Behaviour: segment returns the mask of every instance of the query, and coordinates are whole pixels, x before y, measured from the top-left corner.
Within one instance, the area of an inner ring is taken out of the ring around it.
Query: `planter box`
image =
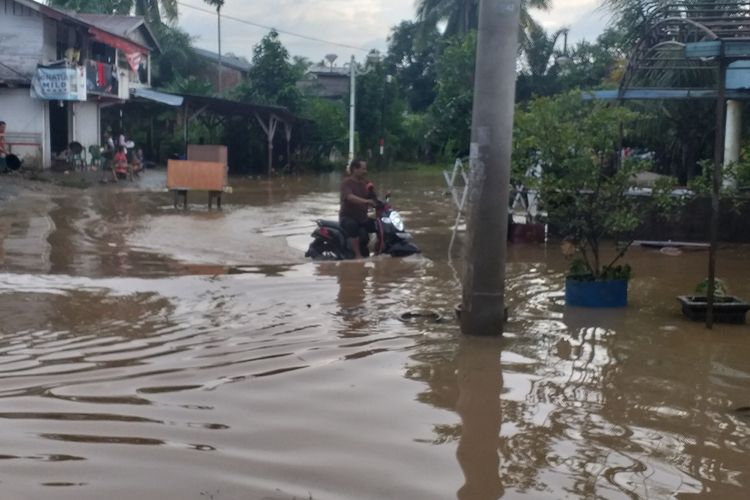
[[[627,306],[627,296],[628,280],[592,281],[585,281],[567,278],[565,285],[565,297],[566,305],[572,306],[596,308],[606,308],[623,307]]]
[[[509,240],[513,243],[545,243],[545,225],[537,223],[522,224],[514,223],[509,226]]]
[[[734,296],[726,296],[724,297],[716,297],[713,310],[714,314],[714,321],[720,323],[744,324],[746,312],[750,309],[750,304]],[[677,300],[681,303],[683,316],[693,321],[705,321],[706,317],[707,303],[707,298],[704,296],[678,296]]]

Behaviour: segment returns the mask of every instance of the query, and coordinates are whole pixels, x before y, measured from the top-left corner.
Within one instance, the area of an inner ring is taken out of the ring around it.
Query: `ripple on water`
[[[680,319],[673,295],[700,280],[705,258],[688,253],[667,257],[634,249],[628,257],[637,274],[631,283],[631,306],[614,312],[565,308],[562,285],[567,264],[551,245],[510,247],[506,298],[510,309],[509,331],[500,339],[469,339],[460,335],[452,310],[461,297],[460,268],[464,234],[458,233],[453,259],[446,254],[456,210],[438,188],[441,174],[407,178],[391,171],[376,173],[378,186],[394,186],[394,196],[425,254],[415,258],[308,264],[278,247],[304,252],[314,218],[336,215],[338,176],[303,189],[301,179],[233,180],[237,188],[223,212],[173,211],[164,195],[103,196],[61,203],[52,218],[59,228],[74,228],[72,236],[59,229],[48,241],[52,276],[0,274],[0,367],[4,464],[15,481],[0,484],[0,496],[11,498],[99,498],[105,489],[112,498],[215,498],[446,498],[478,492],[471,498],[530,497],[670,498],[685,493],[740,499],[748,487],[749,422],[731,409],[746,405],[748,338],[740,327],[707,332]],[[721,265],[740,294],[748,291],[747,250],[725,252]],[[432,310],[444,315],[441,323],[400,321],[401,312]],[[150,277],[97,279],[63,276],[58,273]],[[208,235],[230,234],[226,247],[218,249]],[[26,270],[30,255],[5,255]]]

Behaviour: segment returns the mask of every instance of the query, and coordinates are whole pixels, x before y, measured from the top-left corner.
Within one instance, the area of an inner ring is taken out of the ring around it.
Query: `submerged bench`
[[[167,168],[167,188],[174,193],[174,206],[177,207],[179,198],[183,199],[183,208],[187,209],[187,192],[193,190],[208,191],[208,206],[210,210],[215,197],[217,204],[217,208],[221,208],[221,199],[222,193],[228,190],[228,171],[226,163],[207,161],[179,160],[169,160]]]

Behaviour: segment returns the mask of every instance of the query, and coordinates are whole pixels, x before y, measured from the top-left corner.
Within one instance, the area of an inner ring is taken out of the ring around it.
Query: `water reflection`
[[[504,495],[504,487],[500,477],[499,437],[502,420],[501,403],[500,398],[503,387],[501,363],[502,341],[497,339],[464,338],[460,342],[456,358],[458,394],[456,410],[461,419],[461,434],[457,449],[457,457],[465,478],[465,484],[456,492],[459,499],[466,500],[497,499]]]

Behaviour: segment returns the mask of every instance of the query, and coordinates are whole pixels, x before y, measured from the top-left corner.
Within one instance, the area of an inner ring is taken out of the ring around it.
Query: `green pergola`
[[[712,327],[714,317],[716,260],[719,219],[719,197],[722,180],[722,162],[728,164],[738,159],[741,124],[741,107],[737,101],[750,98],[750,2],[737,0],[665,2],[645,12],[644,32],[630,57],[618,90],[592,92],[592,98],[618,100],[686,99],[716,99],[716,127],[711,206],[708,303],[706,322],[708,328]],[[690,78],[665,78],[666,75],[696,75],[697,79],[713,83],[702,87],[674,86],[674,80],[690,81]]]

